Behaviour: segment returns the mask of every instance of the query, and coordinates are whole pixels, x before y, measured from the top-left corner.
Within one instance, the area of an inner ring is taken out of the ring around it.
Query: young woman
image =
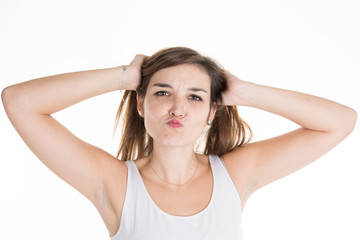
[[[249,196],[258,189],[307,165],[331,149],[351,133],[355,125],[357,114],[353,109],[332,101],[302,93],[264,86],[242,80],[221,68],[212,60],[188,48],[168,48],[160,51],[150,57],[137,55],[129,65],[111,68],[63,74],[33,80],[7,87],[2,93],[2,100],[10,120],[27,145],[48,168],[80,192],[94,204],[102,217],[112,239],[241,239],[241,213]],[[79,139],[53,118],[51,114],[86,99],[115,90],[125,90],[116,121],[122,120],[122,138],[117,158],[102,150]],[[237,105],[258,108],[284,117],[300,125],[299,129],[264,141],[249,143],[251,132],[247,124],[240,119],[236,109]],[[201,153],[194,150],[200,136],[206,136],[205,150]]]

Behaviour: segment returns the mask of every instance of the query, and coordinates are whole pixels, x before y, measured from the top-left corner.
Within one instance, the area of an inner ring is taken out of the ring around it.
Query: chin
[[[186,139],[179,136],[161,136],[163,137],[153,138],[154,140],[162,145],[170,147],[183,147],[188,145],[192,145],[195,143],[195,139],[193,142],[191,139],[186,138]]]

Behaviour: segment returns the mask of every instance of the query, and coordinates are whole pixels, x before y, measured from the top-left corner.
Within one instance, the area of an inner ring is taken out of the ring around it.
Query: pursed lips
[[[169,121],[168,120],[167,124],[172,127],[177,128],[178,127],[182,127],[183,126],[180,121],[176,120],[178,119],[173,119]]]

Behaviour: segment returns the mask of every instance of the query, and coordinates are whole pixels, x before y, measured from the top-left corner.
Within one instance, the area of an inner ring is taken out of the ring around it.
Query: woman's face
[[[211,81],[209,76],[202,69],[195,65],[185,64],[163,69],[155,73],[152,77],[149,83],[146,94],[145,99],[138,98],[138,109],[142,111],[142,115],[144,118],[145,126],[150,136],[157,142],[164,145],[177,146],[193,145],[202,133],[204,128],[207,124],[208,119],[212,120],[215,113],[215,108],[210,109],[210,97]],[[169,121],[176,119],[180,124],[175,123],[171,124]]]

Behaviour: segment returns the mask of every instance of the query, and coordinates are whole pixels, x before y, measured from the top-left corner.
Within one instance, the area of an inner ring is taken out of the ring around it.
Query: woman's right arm
[[[123,67],[118,67],[69,73],[31,80],[10,86],[4,89],[2,93],[2,100],[7,114],[11,122],[26,144],[43,163],[57,175],[77,190],[95,204],[104,200],[104,188],[112,173],[108,171],[117,166],[125,173],[126,167],[124,163],[102,150],[85,142],[78,138],[50,115],[54,113],[86,99],[111,91],[123,89],[133,90],[140,81],[140,72],[143,55],[137,55],[124,73]]]

